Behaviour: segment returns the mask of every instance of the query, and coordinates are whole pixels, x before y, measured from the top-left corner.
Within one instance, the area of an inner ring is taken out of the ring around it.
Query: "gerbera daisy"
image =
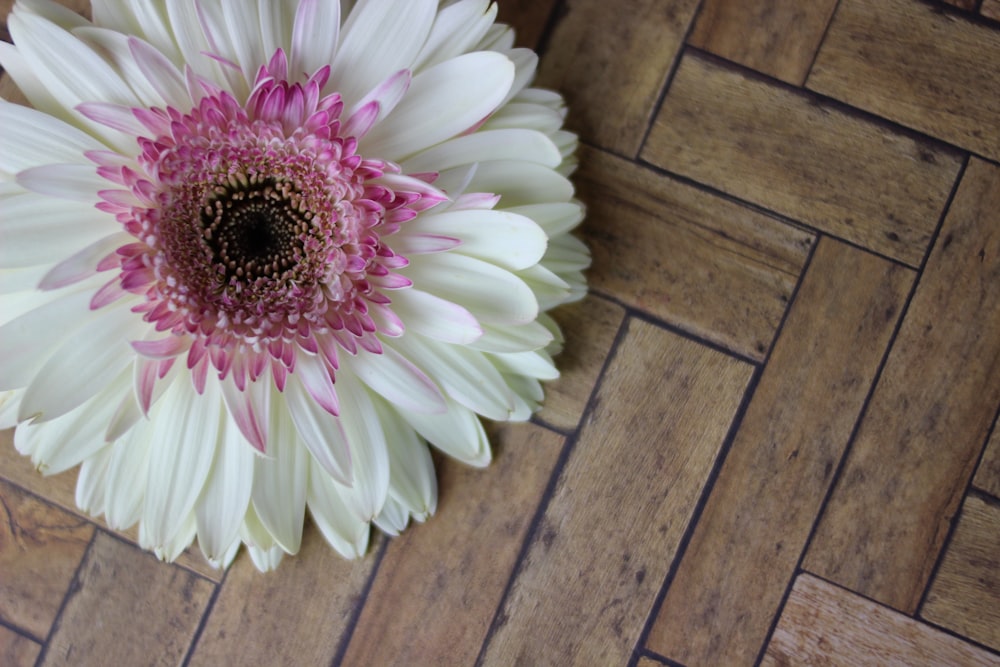
[[[0,101],[0,427],[15,427],[14,444],[46,475],[81,465],[76,502],[117,530],[139,523],[139,542],[165,559],[173,559],[195,539],[212,564],[227,565],[243,542],[259,568],[268,569],[299,548],[306,507],[327,541],[347,558],[365,552],[371,521],[392,535],[435,511],[437,490],[428,444],[476,467],[489,463],[490,451],[480,419],[525,421],[543,398],[540,382],[557,376],[551,357],[562,339],[547,310],[583,296],[587,250],[568,233],[583,217],[568,180],[576,138],[561,129],[565,109],[559,95],[529,87],[537,60],[531,51],[514,47],[511,29],[495,23],[496,7],[485,0],[300,0],[94,0],[92,22],[47,0],[19,0],[7,21],[14,44],[0,43],[0,63],[33,107]]]

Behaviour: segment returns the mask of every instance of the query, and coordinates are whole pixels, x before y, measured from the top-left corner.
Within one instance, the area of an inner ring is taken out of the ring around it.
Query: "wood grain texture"
[[[498,0],[498,21],[511,25],[516,30],[516,45],[532,48],[537,48],[546,26],[556,4],[556,0]]]
[[[67,589],[86,550],[94,530],[92,525],[78,517],[41,500],[6,482],[0,481],[0,619],[38,638],[46,637],[56,617]]]
[[[980,13],[985,17],[995,20],[1000,21],[1000,0],[983,0],[980,9]]]
[[[977,488],[1000,499],[1000,426],[995,425],[992,435],[985,449],[973,482]]]
[[[1000,59],[1000,32],[965,19],[961,14],[942,12],[932,4],[907,0],[886,0],[879,2],[844,0],[839,6],[807,83],[809,88],[993,159],[1000,159],[1000,106],[995,103],[996,91],[1000,90],[1000,69],[994,66]]]
[[[67,595],[64,607],[54,627],[40,661],[40,665],[177,665],[184,656],[214,589],[212,583],[179,567],[162,564],[154,556],[102,531],[98,531]]]
[[[797,665],[819,665],[840,666],[876,664],[897,667],[916,665],[960,665],[968,667],[996,667],[1000,662],[1000,658],[974,646],[810,575],[798,577],[762,662],[763,667],[781,667]]]
[[[794,0],[705,0],[700,10],[689,43],[714,54],[794,85],[800,85],[804,82],[836,5],[836,0],[820,0],[805,3]]]
[[[912,272],[869,254],[828,239],[822,239],[717,480],[650,633],[647,648],[688,665],[752,665],[761,648],[808,539],[816,514],[831,484],[904,303],[913,278]],[[821,312],[838,312],[838,327],[830,329]]]
[[[52,476],[44,476],[35,469],[29,458],[19,454],[13,446],[12,430],[0,431],[0,479],[6,479],[18,486],[42,497],[63,509],[93,523],[104,526],[103,521],[99,518],[93,518],[83,512],[76,506],[75,491],[78,474],[77,468]],[[204,559],[196,545],[192,545],[179,556],[176,563],[208,579],[215,581],[221,580],[224,572],[214,568]],[[126,531],[109,531],[135,544],[138,544],[138,527],[134,526]]]
[[[971,476],[1000,401],[1000,283],[1000,168],[975,159],[969,164],[909,308],[831,501],[823,516],[805,562],[807,570],[909,614],[915,610]]]
[[[582,301],[557,308],[552,314],[560,326],[566,339],[564,349],[555,359],[560,371],[559,379],[545,384],[545,401],[537,416],[546,423],[561,429],[570,430],[575,429],[579,423],[604,363],[625,317],[625,309],[597,296],[588,296]]]
[[[423,526],[413,528],[392,541],[381,564],[344,659],[344,665],[473,665],[514,567],[522,543],[564,443],[562,438],[533,425],[503,427],[496,436],[497,449],[494,464],[489,471],[472,469],[452,460],[439,466],[441,504],[434,518]],[[454,610],[462,619],[436,613],[440,608]],[[456,546],[443,553],[442,544]]]
[[[540,664],[579,665],[626,664],[671,562],[751,375],[751,366],[640,321],[633,321],[608,370],[598,395],[496,621],[482,665]]]
[[[813,236],[802,230],[598,150],[583,148],[577,182],[589,212],[581,231],[595,258],[588,277],[593,288],[747,357],[760,361],[770,346],[812,244]]]
[[[826,104],[806,94],[766,82],[703,57],[685,55],[641,154],[643,158],[672,172],[687,176],[872,250],[915,266],[921,261],[959,169],[958,156],[934,144],[911,137]]]
[[[1000,503],[986,501],[975,496],[968,496],[965,500],[954,536],[948,546],[920,613],[921,617],[1000,651]]]
[[[35,663],[41,649],[40,645],[28,638],[18,634],[6,627],[0,626],[0,665],[7,667],[32,667]]]
[[[373,553],[356,561],[347,561],[330,547],[312,524],[306,526],[300,551],[294,558],[286,557],[277,571],[264,575],[257,571],[247,553],[240,554],[229,570],[190,660],[190,665],[330,665],[342,641],[352,610],[361,600],[361,594],[376,562]],[[369,552],[377,551],[379,542],[375,541]]]
[[[619,5],[601,0],[567,0],[563,14],[555,29],[539,71],[539,85],[561,91],[572,109],[568,124],[585,140],[618,153],[633,156],[637,153],[674,59],[679,51],[698,4],[697,0],[679,0],[668,2],[657,0],[633,0],[624,12]]]

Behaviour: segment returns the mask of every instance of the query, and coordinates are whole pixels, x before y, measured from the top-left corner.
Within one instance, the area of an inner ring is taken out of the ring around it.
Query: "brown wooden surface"
[[[949,546],[920,613],[922,617],[1000,651],[1000,608],[997,604],[997,593],[1000,589],[1000,507],[983,498],[971,496],[965,500],[953,540]]]
[[[798,577],[762,664],[768,667],[800,665],[960,665],[964,667],[995,667],[1000,661],[996,656],[912,619],[805,573]]]
[[[505,602],[499,612],[493,637],[486,647],[484,665],[539,664],[609,665],[626,663],[680,541],[748,383],[751,366],[640,321],[631,321],[580,435]],[[643,435],[626,457],[606,443],[631,440],[636,432]]]
[[[805,80],[836,4],[836,0],[815,0],[811,2],[800,2],[796,0],[706,0],[702,5],[696,24],[689,40],[690,44],[793,85],[801,85]]]
[[[500,0],[500,14],[519,28],[518,44],[542,46],[539,81],[563,92],[571,104],[568,123],[583,139],[575,182],[589,213],[579,233],[593,250],[590,296],[554,314],[568,339],[546,404],[532,425],[487,426],[495,446],[492,466],[475,471],[439,457],[439,513],[398,538],[373,537],[368,553],[355,562],[341,560],[309,524],[299,554],[265,576],[241,553],[227,574],[207,568],[195,548],[173,566],[158,561],[74,507],[75,471],[45,479],[0,436],[0,664],[147,665],[621,665],[626,667],[903,664],[1000,665],[1000,424],[1000,20],[1000,2],[720,0]],[[0,94],[17,96],[5,76]]]
[[[806,559],[805,568],[904,612],[914,612],[948,533],[951,519],[960,506],[1000,401],[1000,263],[1000,168],[974,158],[966,171],[913,298],[847,462]]]
[[[982,25],[940,10],[931,3],[908,0],[842,0],[807,82],[809,88],[995,160],[1000,158],[1000,107],[995,102],[1000,83],[1000,34],[994,26]]]
[[[650,648],[687,664],[722,665],[752,662],[781,603],[785,583],[791,578],[899,315],[913,276],[911,271],[825,238],[820,243],[799,294],[803,307],[792,311],[748,408],[739,431],[649,636]],[[838,329],[830,329],[813,308],[838,312]]]

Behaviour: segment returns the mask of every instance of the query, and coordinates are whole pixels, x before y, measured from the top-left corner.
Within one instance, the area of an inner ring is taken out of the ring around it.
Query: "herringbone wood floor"
[[[841,0],[501,0],[501,15],[518,28],[521,43],[542,49],[540,83],[564,92],[571,105],[570,125],[583,139],[576,184],[590,211],[581,233],[593,250],[590,297],[558,313],[570,341],[545,408],[531,424],[493,428],[496,463],[478,472],[441,459],[439,515],[395,540],[378,539],[360,562],[342,562],[310,529],[300,554],[264,577],[242,555],[226,574],[203,567],[196,553],[167,566],[74,512],[72,473],[43,481],[4,439],[0,457],[0,664],[387,665],[1000,665],[1000,90],[1000,0]]]

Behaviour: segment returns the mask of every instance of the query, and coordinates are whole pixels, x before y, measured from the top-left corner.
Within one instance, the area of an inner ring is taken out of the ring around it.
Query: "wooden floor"
[[[501,15],[518,27],[521,42],[541,49],[540,83],[564,92],[571,105],[570,126],[583,138],[576,184],[590,211],[581,233],[593,250],[590,297],[557,313],[570,341],[544,409],[531,425],[493,426],[496,463],[480,472],[441,459],[438,516],[394,540],[378,538],[364,560],[344,562],[309,527],[301,553],[272,574],[259,575],[243,554],[226,574],[209,570],[191,553],[176,565],[161,564],[124,537],[80,517],[73,508],[73,474],[42,480],[13,451],[7,434],[0,448],[0,662],[4,665],[589,665],[1000,665],[1000,74],[1000,0],[933,2],[917,0],[501,0]]]

